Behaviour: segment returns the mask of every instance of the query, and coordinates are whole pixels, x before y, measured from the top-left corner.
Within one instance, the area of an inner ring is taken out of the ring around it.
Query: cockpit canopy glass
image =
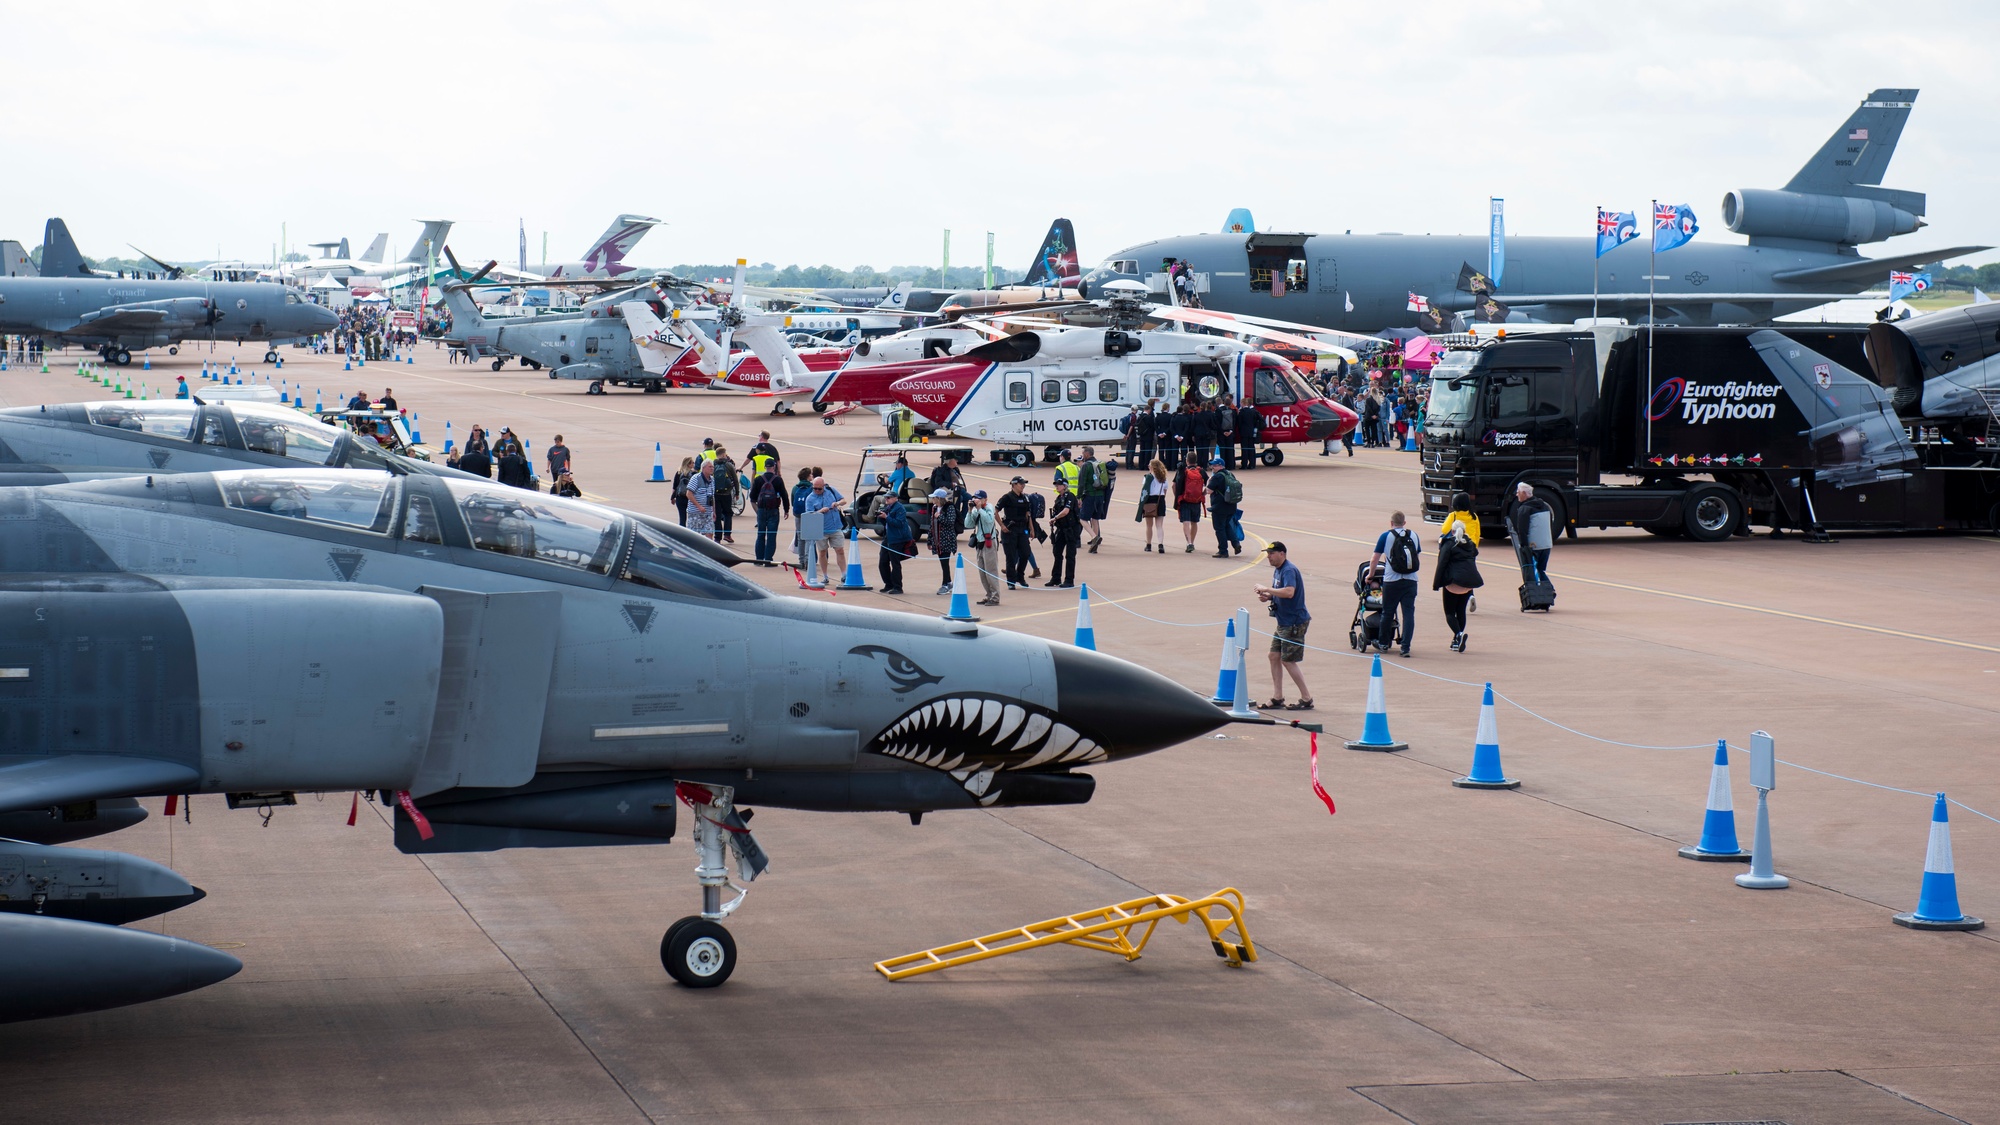
[[[302,417],[296,412],[257,403],[231,402],[227,407],[236,419],[246,447],[250,451],[280,456],[312,466],[324,466],[332,463],[340,431],[323,423]]]
[[[315,473],[293,473],[281,470],[251,470],[215,474],[225,505],[238,510],[312,521],[380,534],[388,533],[394,509],[393,477],[385,473],[342,471]]]
[[[445,484],[461,512],[475,547],[495,553],[547,562],[599,574],[608,574],[619,544],[622,518],[610,510],[509,487],[446,479]]]
[[[731,573],[718,564],[696,556],[687,548],[673,541],[669,535],[635,520],[633,549],[623,577],[633,582],[672,593],[701,598],[729,600],[749,600],[767,596],[763,589]]]
[[[197,406],[192,403],[164,402],[131,403],[122,401],[90,403],[86,409],[91,424],[145,433],[154,436],[184,441],[191,440]]]

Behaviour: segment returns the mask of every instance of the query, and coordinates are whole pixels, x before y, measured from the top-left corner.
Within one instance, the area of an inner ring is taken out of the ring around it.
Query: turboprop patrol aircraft
[[[668,842],[687,803],[702,909],[667,929],[660,953],[670,975],[693,988],[720,985],[736,966],[736,944],[721,922],[744,901],[723,895],[767,869],[743,806],[902,813],[1087,802],[1096,780],[1082,768],[1171,746],[1229,721],[1203,697],[1139,666],[1102,654],[987,627],[771,594],[729,572],[734,554],[667,521],[465,477],[299,467],[105,480],[0,491],[0,807],[0,815],[99,805],[120,825],[134,819],[117,799],[222,792],[232,808],[281,809],[303,792],[369,792],[392,807],[397,848],[413,853]],[[100,851],[88,872],[47,844],[1,847],[49,878],[1,883],[0,937],[17,972],[0,975],[0,1021],[92,1010],[183,992],[231,975],[240,963],[219,951],[111,924],[178,906],[200,893],[158,866]],[[56,898],[77,906],[34,916]]]

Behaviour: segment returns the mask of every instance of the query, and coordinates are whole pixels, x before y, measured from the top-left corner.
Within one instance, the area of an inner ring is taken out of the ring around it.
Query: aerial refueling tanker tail
[[[1750,245],[1823,251],[1883,240],[1921,228],[1927,197],[1922,193],[1883,188],[1879,185],[1918,94],[1915,89],[1879,89],[1873,92],[1782,189],[1735,189],[1722,201],[1722,216],[1729,231],[1749,236]]]

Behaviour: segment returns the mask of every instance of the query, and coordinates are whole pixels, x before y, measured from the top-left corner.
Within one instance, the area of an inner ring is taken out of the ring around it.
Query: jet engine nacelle
[[[175,579],[152,581],[97,575],[81,582],[0,591],[0,621],[7,640],[4,664],[14,674],[0,686],[0,729],[11,733],[2,755],[13,761],[99,755],[141,756],[181,764],[199,772],[199,791],[401,789],[411,785],[428,747],[443,660],[444,612],[429,598],[383,589],[321,583],[258,583],[254,589],[225,580]]]
[[[1722,215],[1727,228],[1736,234],[1854,245],[1877,241],[1912,232],[1924,224],[1919,216],[1880,200],[1801,193],[1767,189],[1737,189],[1728,193],[1722,201]]]

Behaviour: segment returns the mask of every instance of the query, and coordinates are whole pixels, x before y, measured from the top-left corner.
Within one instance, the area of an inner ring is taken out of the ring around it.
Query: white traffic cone
[[[1077,647],[1095,651],[1096,647],[1089,595],[1088,584],[1082,583],[1073,644]]]
[[[1736,832],[1729,772],[1728,748],[1726,739],[1719,739],[1713,764],[1701,839],[1697,845],[1679,849],[1679,856],[1690,859],[1723,862],[1748,862],[1752,859],[1751,853],[1741,849]]]
[[[949,611],[943,619],[955,621],[977,621],[980,619],[970,613],[970,603],[965,574],[965,563],[962,553],[955,556]]]
[[[1234,618],[1230,617],[1226,622],[1216,688],[1210,702],[1219,706],[1226,706],[1234,701],[1236,686],[1237,649]]]
[[[1959,905],[1949,832],[1948,813],[1946,794],[1936,793],[1919,902],[1915,911],[1892,916],[1895,923],[1912,929],[1933,930],[1976,930],[1984,927],[1983,919],[1964,915]]]
[[[1520,780],[1505,777],[1502,769],[1493,689],[1490,682],[1485,684],[1483,697],[1478,720],[1472,766],[1468,775],[1454,779],[1451,784],[1456,787],[1478,789],[1514,789],[1520,786]]]
[[[1346,742],[1346,749],[1355,750],[1391,752],[1407,750],[1407,744],[1395,741],[1390,732],[1386,711],[1382,661],[1379,654],[1372,658],[1363,733],[1360,739]]]

